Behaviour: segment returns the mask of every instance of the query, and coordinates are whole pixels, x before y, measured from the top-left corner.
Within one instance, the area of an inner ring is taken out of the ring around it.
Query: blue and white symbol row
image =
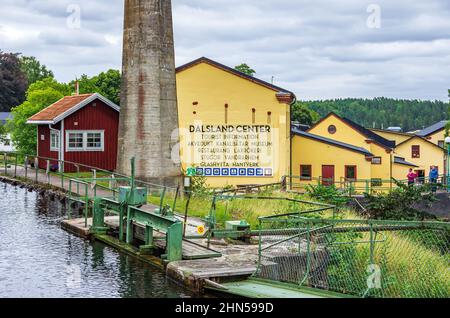
[[[215,176],[219,177],[223,176],[240,177],[273,177],[273,169],[269,168],[196,168],[196,175],[201,176]]]

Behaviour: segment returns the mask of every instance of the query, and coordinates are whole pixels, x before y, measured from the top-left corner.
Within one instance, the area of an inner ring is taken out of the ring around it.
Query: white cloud
[[[375,2],[371,0],[244,0],[173,0],[177,65],[182,64],[204,55],[231,66],[246,62],[258,71],[257,76],[269,82],[274,75],[276,84],[296,92],[300,99],[319,99],[339,97],[366,97],[387,96],[403,98],[436,99],[447,100],[447,90],[450,86],[450,4],[447,0],[380,0]],[[123,0],[0,0],[0,49],[36,56],[53,70],[59,80],[68,81],[84,73],[92,75],[110,68],[120,68],[123,16]],[[380,4],[382,24],[380,29],[367,28],[367,7],[373,3]],[[71,4],[79,4],[81,11],[81,30],[67,28],[67,7]]]

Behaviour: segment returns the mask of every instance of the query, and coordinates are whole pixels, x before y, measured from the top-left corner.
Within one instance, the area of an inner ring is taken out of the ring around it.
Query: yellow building
[[[206,58],[201,58],[177,69],[177,83],[180,136],[180,150],[182,166],[188,175],[201,175],[206,177],[208,185],[214,187],[255,185],[280,182],[284,176],[290,173],[290,106],[295,100],[295,95],[291,92],[245,74]]]
[[[405,141],[414,136],[415,135],[410,133],[396,132],[387,130],[377,129],[371,129],[369,130],[388,140],[393,141],[397,144],[401,143]]]
[[[396,141],[400,136],[387,136],[390,140],[347,119],[331,113],[305,132],[294,131],[292,157],[293,174],[299,177],[292,184],[299,183],[304,185],[313,183],[331,184],[330,180],[340,187],[347,183],[357,181],[354,185],[362,190],[369,186],[375,191],[382,191],[390,188],[392,178],[405,179],[409,169],[419,167],[402,156],[398,156],[396,152]]]
[[[414,136],[399,144],[396,146],[395,151],[396,155],[401,157],[417,166],[414,169],[421,179],[422,178],[428,177],[429,172],[431,167],[437,167],[440,174],[444,174],[444,162],[445,152],[443,148],[428,140],[419,136]]]

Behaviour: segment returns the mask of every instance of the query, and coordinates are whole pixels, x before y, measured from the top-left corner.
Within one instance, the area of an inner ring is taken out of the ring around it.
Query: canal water
[[[70,234],[59,228],[65,212],[60,203],[44,199],[34,192],[0,183],[0,297],[58,298],[62,297],[87,298],[177,298],[192,297],[193,295],[167,279],[163,272],[132,257],[122,254],[115,250],[98,242],[92,243]]]

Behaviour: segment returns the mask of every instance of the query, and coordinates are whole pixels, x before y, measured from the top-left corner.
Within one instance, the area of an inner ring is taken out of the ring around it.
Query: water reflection
[[[0,297],[146,297],[189,297],[193,295],[168,280],[162,272],[148,265],[97,242],[92,243],[67,233],[60,228],[60,221],[64,218],[65,210],[59,201],[45,200],[36,193],[0,183]]]

